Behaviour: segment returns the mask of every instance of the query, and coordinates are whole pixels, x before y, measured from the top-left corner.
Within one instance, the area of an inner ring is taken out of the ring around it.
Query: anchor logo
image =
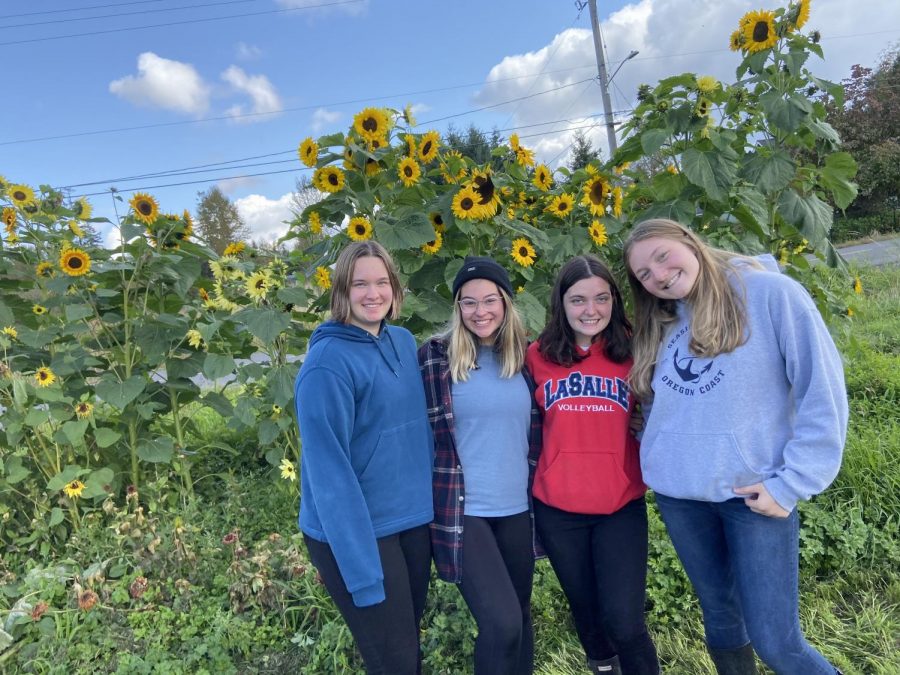
[[[689,356],[679,358],[679,350],[676,348],[673,359],[673,365],[680,378],[685,382],[698,383],[705,374],[709,372],[713,364],[712,360],[698,372],[693,371],[693,367],[697,357]]]

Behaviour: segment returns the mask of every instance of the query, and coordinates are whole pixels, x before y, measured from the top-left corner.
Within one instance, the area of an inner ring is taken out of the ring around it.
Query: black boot
[[[610,658],[602,660],[596,660],[588,659],[588,665],[591,674],[608,675],[622,675],[618,656],[614,656]]]
[[[718,675],[757,675],[757,670],[754,652],[750,643],[735,649],[718,649],[708,648]]]

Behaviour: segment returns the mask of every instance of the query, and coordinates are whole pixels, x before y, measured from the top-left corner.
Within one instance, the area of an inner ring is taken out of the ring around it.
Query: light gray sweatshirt
[[[678,304],[678,320],[669,328],[661,344],[652,383],[654,395],[641,445],[641,463],[644,480],[652,490],[673,498],[720,502],[736,497],[732,489],[761,482],[778,504],[787,510],[828,486],[839,470],[847,430],[848,406],[841,359],[818,311],[805,289],[786,275],[740,266],[735,284],[741,293],[745,287],[749,340],[731,353],[698,359],[689,351],[691,308],[685,301]],[[760,262],[775,266],[770,255]]]

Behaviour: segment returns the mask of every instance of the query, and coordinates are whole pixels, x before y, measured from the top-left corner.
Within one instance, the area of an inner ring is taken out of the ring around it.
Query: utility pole
[[[595,51],[598,67],[599,78],[604,112],[604,116],[609,146],[609,152],[610,158],[615,153],[617,146],[609,89],[609,81],[601,36],[597,11],[596,0],[587,0],[589,6]]]

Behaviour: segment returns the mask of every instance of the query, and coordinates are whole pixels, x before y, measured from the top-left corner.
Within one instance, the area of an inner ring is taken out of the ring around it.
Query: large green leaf
[[[130,403],[136,399],[144,390],[146,385],[146,379],[136,375],[129,378],[125,382],[120,382],[110,379],[101,380],[96,387],[97,396],[102,400],[119,409],[122,410]]]
[[[139,443],[137,449],[137,455],[141,460],[152,463],[167,463],[172,460],[174,453],[174,443],[172,438],[168,436],[159,436],[151,439],[142,439]]]
[[[93,316],[94,312],[92,306],[85,304],[73,304],[65,306],[65,313],[67,321],[72,322]]]
[[[88,469],[83,469],[78,466],[72,465],[67,465],[63,471],[57,474],[50,479],[47,484],[48,491],[59,491],[66,485],[75,479],[87,473]]]
[[[649,129],[640,134],[640,138],[641,146],[645,155],[649,156],[655,154],[660,148],[670,137],[670,132],[666,129]]]
[[[745,162],[741,172],[741,176],[763,194],[767,195],[781,190],[787,186],[796,174],[796,165],[789,155],[783,150],[777,149],[773,151],[760,150],[750,155],[749,159]]]
[[[711,198],[717,201],[723,201],[727,198],[729,189],[734,183],[737,172],[737,164],[720,151],[715,149],[704,150],[693,147],[687,149],[682,156],[682,164],[683,172],[690,182],[704,189]]]
[[[816,248],[820,247],[831,228],[833,221],[833,212],[831,207],[813,194],[801,195],[793,189],[788,189],[783,192],[778,204],[778,210],[785,221],[797,227],[806,239]]]
[[[263,342],[268,344],[274,341],[277,336],[290,326],[290,315],[278,310],[249,308],[241,311],[231,317],[233,321],[244,324],[251,334]]]
[[[23,463],[22,457],[12,456],[3,463],[3,470],[6,482],[11,485],[20,482],[26,478],[31,472]]]
[[[233,373],[236,366],[233,358],[229,355],[224,355],[208,353],[204,359],[203,368],[203,375],[209,379],[214,381]]]
[[[106,495],[114,479],[114,472],[109,468],[105,467],[91,472],[85,480],[85,489],[80,497],[85,499],[89,499]]]
[[[827,156],[824,167],[820,171],[820,179],[822,184],[831,191],[835,203],[839,208],[844,209],[857,197],[857,187],[851,180],[857,173],[857,164],[853,157],[847,152],[838,152]]]
[[[294,392],[294,383],[299,368],[293,364],[283,366],[278,366],[270,369],[267,378],[269,386],[269,393],[274,403],[282,407],[287,407],[293,398]]]
[[[734,194],[737,200],[737,204],[733,210],[735,217],[762,240],[770,235],[769,206],[765,198],[758,190],[748,187],[741,187],[736,189]]]
[[[105,427],[99,427],[94,433],[95,441],[100,448],[106,448],[112,445],[121,438],[121,433]]]
[[[424,212],[415,212],[393,222],[388,222],[387,219],[379,220],[375,223],[375,235],[379,242],[389,249],[402,249],[418,247],[434,240],[435,236],[434,228]]]
[[[87,429],[89,423],[87,420],[67,421],[62,426],[62,430],[69,443],[74,446],[79,446],[83,444],[84,440],[84,435]]]
[[[760,96],[760,102],[767,117],[773,125],[788,133],[793,133],[799,128],[811,108],[807,99],[793,96],[785,98],[777,90],[771,90]]]

